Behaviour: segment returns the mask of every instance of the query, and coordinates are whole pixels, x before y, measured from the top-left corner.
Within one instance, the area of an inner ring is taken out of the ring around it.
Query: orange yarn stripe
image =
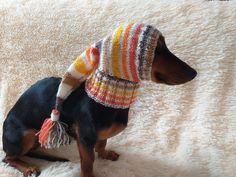
[[[133,25],[133,23],[132,23],[128,25],[125,31],[123,42],[122,57],[122,65],[124,74],[126,79],[129,79],[128,71],[127,71],[126,56],[127,45],[128,37],[129,33]]]
[[[94,57],[95,57],[95,59],[93,58],[91,62],[91,65],[94,67],[96,67],[99,61],[99,56],[100,54],[98,49],[96,48],[90,48],[90,54]],[[91,56],[90,59],[91,61]]]
[[[91,63],[90,58],[90,49],[92,48],[87,48],[86,51],[86,59],[87,59],[89,63]]]

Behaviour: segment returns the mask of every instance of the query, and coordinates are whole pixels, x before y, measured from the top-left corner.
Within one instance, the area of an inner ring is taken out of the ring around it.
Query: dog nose
[[[191,80],[195,78],[197,75],[197,71],[193,69],[192,70],[190,75],[191,79]]]
[[[185,71],[185,72],[187,80],[189,81],[195,78],[197,74],[196,70],[190,67]]]

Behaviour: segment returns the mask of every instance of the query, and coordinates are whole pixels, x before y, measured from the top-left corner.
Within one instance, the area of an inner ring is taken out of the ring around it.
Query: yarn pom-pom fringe
[[[47,118],[44,122],[41,128],[41,130],[35,135],[38,135],[40,145],[42,146],[40,147],[51,148],[58,148],[63,145],[68,145],[70,142],[70,138],[66,131],[67,127],[68,126],[64,123],[54,119],[56,118],[54,117],[55,111],[54,109],[51,115],[51,118]]]

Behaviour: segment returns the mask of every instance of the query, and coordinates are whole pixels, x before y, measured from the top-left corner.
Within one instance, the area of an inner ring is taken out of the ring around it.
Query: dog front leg
[[[88,148],[80,142],[78,140],[77,143],[80,155],[81,167],[81,172],[80,177],[94,177],[93,174],[93,170],[94,156],[94,152],[93,148],[91,149]]]
[[[98,140],[95,146],[95,150],[98,154],[98,157],[105,159],[114,161],[118,160],[119,156],[120,155],[115,152],[110,150],[106,150],[105,148],[107,143],[107,140]]]

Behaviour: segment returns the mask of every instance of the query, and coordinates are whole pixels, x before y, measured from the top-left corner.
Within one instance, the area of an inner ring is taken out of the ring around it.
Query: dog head
[[[172,53],[170,52],[165,43],[165,38],[161,35],[159,38],[157,46],[155,51],[155,55],[152,66],[151,73],[151,80],[157,83],[162,83],[170,85],[177,85],[185,83],[195,78],[197,74],[196,70],[195,70],[189,66],[189,65],[182,61]]]

